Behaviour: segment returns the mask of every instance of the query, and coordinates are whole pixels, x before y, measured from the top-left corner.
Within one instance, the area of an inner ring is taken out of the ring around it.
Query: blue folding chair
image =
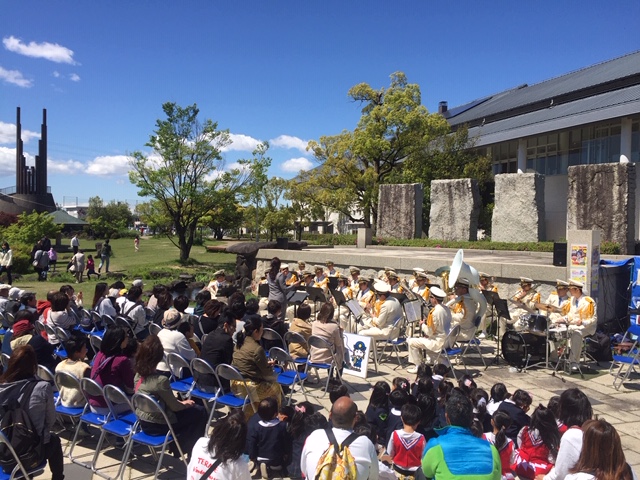
[[[0,433],[0,444],[4,445],[14,458],[16,465],[10,473],[6,473],[0,468],[0,480],[11,480],[20,478],[29,479],[33,478],[38,475],[42,474],[47,463],[46,459],[39,465],[35,468],[27,470],[20,460],[9,440],[1,430]]]
[[[187,397],[193,386],[193,376],[192,376],[189,363],[181,356],[176,353],[170,353],[166,355],[165,363],[168,365],[171,375],[170,382],[171,389],[175,392],[185,397]]]
[[[340,368],[338,367],[335,356],[335,347],[325,339],[319,336],[311,335],[308,340],[308,344],[310,347],[310,355],[305,369],[305,373],[308,373],[308,369],[313,367],[319,380],[318,370],[327,370],[328,374],[323,396],[327,393],[330,380],[334,372],[337,374],[339,380],[341,380]],[[331,362],[327,363],[321,362],[312,362],[313,352],[312,348],[325,349],[331,353]]]
[[[46,333],[50,337],[56,338],[60,342],[54,346],[54,354],[63,360],[69,357],[68,356],[62,344],[63,339],[58,336],[59,332],[55,328],[48,324],[44,324],[44,328]]]
[[[92,462],[88,463],[82,462],[73,457],[73,450],[76,444],[82,424],[90,425],[99,429],[107,422],[107,415],[95,413],[89,408],[89,401],[91,397],[104,398],[103,388],[96,382],[89,378],[82,378],[78,383],[78,387],[81,391],[85,399],[86,403],[83,414],[79,418],[75,433],[70,446],[68,456],[72,462],[93,470],[95,466]]]
[[[287,331],[284,336],[284,340],[290,352],[290,346],[292,343],[301,345],[308,353],[309,351],[309,346],[307,341],[303,335],[297,332],[291,331]],[[305,357],[294,358],[294,362],[298,365],[306,365],[308,359],[308,355]]]
[[[242,374],[233,366],[226,364],[219,364],[216,368],[216,374],[218,379],[223,378],[229,381],[234,381],[241,382],[246,393],[244,397],[235,395],[234,392],[222,393],[217,396],[213,408],[218,403],[229,408],[239,408],[243,410],[248,405],[252,406],[250,397],[249,388]]]
[[[80,389],[80,383],[78,378],[67,372],[59,371],[54,374],[55,383],[59,392],[63,388]],[[65,416],[71,419],[72,423],[75,424],[85,412],[85,407],[66,407],[61,404],[61,396],[59,396],[56,401],[55,410],[58,415]]]
[[[107,404],[109,412],[107,420],[101,427],[101,434],[97,444],[92,462],[94,473],[104,478],[110,479],[112,478],[103,473],[96,467],[98,458],[107,434],[120,438],[124,441],[123,449],[127,450],[130,439],[136,428],[138,419],[134,412],[133,406],[125,392],[113,385],[106,385],[103,390],[104,398]],[[126,464],[121,462],[118,472],[115,478],[122,478]]]
[[[205,426],[204,436],[208,436],[210,426],[213,420],[218,395],[224,395],[223,389],[213,367],[206,361],[200,358],[194,358],[190,364],[194,382],[190,393],[190,397],[202,400],[207,411],[208,415],[208,420]]]
[[[460,325],[455,325],[450,331],[445,340],[444,347],[438,355],[435,362],[437,365],[441,356],[443,356],[447,359],[455,379],[457,380],[457,376],[451,360],[460,359],[462,360],[465,370],[465,372],[467,368],[464,362],[463,349],[457,345],[457,338],[459,335],[461,330]]]
[[[122,460],[123,465],[127,464],[133,448],[135,444],[145,445],[153,451],[159,449],[160,453],[154,476],[154,478],[158,478],[158,474],[166,451],[170,443],[175,443],[181,459],[186,467],[188,466],[185,454],[179,442],[165,411],[160,405],[152,396],[140,393],[135,393],[132,399],[132,403],[135,411],[135,409],[161,416],[168,429],[166,434],[152,435],[145,433],[137,422],[135,430],[129,441]]]
[[[627,352],[613,355],[613,361],[611,364],[609,372],[612,373],[613,367],[620,364],[614,378],[613,385],[618,391],[621,385],[628,379],[632,371],[635,371],[635,367],[640,365],[640,325],[634,324],[628,328],[623,337],[621,343],[631,343],[630,347]],[[626,369],[623,375],[623,370],[626,365]]]
[[[278,347],[272,347],[270,350],[270,358],[281,364],[282,370],[277,376],[277,380],[281,387],[285,386],[289,388],[289,397],[286,405],[290,405],[296,385],[299,385],[304,395],[306,400],[308,400],[307,393],[304,387],[304,382],[308,375],[297,370],[297,365],[288,352]]]

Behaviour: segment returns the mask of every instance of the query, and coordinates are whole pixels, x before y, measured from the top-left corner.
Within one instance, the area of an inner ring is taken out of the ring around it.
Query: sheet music
[[[348,307],[351,312],[357,319],[361,317],[365,313],[363,308],[362,307],[356,299],[352,299],[347,301],[346,301],[345,305]]]
[[[403,306],[407,322],[411,323],[416,322],[422,320],[422,302],[419,300],[412,301],[404,302]]]

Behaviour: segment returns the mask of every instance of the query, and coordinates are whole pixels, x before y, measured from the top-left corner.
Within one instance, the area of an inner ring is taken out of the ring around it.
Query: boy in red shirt
[[[393,431],[390,437],[387,447],[387,453],[393,462],[393,467],[397,474],[398,479],[402,480],[415,478],[415,473],[421,465],[422,458],[422,454],[426,445],[425,437],[420,433],[416,432],[416,428],[420,425],[421,411],[418,406],[410,404],[405,404],[401,410],[401,417],[404,428]]]

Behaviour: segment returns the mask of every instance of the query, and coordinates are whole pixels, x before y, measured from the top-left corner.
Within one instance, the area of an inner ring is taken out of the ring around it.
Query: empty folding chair
[[[133,408],[146,412],[153,413],[161,417],[167,425],[168,430],[166,434],[152,435],[145,433],[138,424],[134,433],[129,441],[122,460],[123,465],[127,464],[133,448],[135,444],[139,444],[144,445],[152,449],[159,449],[160,453],[155,471],[154,478],[158,478],[158,473],[162,464],[162,461],[170,443],[175,443],[182,461],[187,466],[186,456],[179,442],[165,411],[154,398],[148,395],[140,393],[135,393],[132,399]]]
[[[289,388],[289,394],[287,404],[288,406],[291,402],[293,393],[296,386],[299,385],[304,395],[306,400],[308,400],[307,394],[304,388],[304,382],[307,378],[307,374],[298,371],[297,366],[298,366],[288,352],[278,347],[272,347],[270,350],[270,358],[276,361],[282,366],[282,370],[277,376],[277,381],[281,386],[285,386]]]
[[[282,349],[287,349],[286,345],[282,337],[279,333],[274,330],[270,328],[264,328],[262,338],[263,344],[267,344],[265,345],[269,347],[264,350],[269,351],[271,347],[276,346]]]
[[[48,324],[44,324],[45,331],[51,340],[53,338],[57,339],[59,343],[55,347],[54,354],[62,359],[67,359],[67,354],[62,344],[62,340],[59,338],[55,328]]]
[[[613,355],[613,361],[610,367],[610,374],[613,368],[619,364],[613,383],[617,391],[623,383],[628,379],[632,371],[635,371],[635,367],[640,365],[640,325],[632,324],[626,331],[620,344],[624,344],[629,348],[626,352]]]
[[[79,386],[86,402],[83,413],[79,418],[76,428],[69,450],[68,457],[72,462],[93,470],[95,466],[92,462],[88,463],[82,462],[73,457],[73,450],[76,444],[80,430],[83,424],[90,425],[99,429],[107,422],[107,414],[100,414],[92,412],[89,406],[90,397],[99,397],[104,398],[103,388],[96,382],[89,378],[82,378],[79,382]]]
[[[308,368],[312,368],[316,370],[316,374],[319,380],[318,370],[327,370],[328,374],[323,396],[326,394],[330,380],[335,372],[341,381],[340,367],[337,364],[335,356],[335,347],[325,339],[319,336],[311,335],[309,338],[308,343],[311,349],[315,348],[328,350],[331,354],[332,361],[328,363],[320,362],[312,362],[312,351],[310,351],[310,355],[306,365],[305,373],[308,373]]]
[[[170,353],[166,355],[166,362],[169,368],[171,374],[170,385],[172,390],[184,396],[188,396],[189,393],[193,385],[193,376],[192,376],[189,363],[181,356],[176,353]]]

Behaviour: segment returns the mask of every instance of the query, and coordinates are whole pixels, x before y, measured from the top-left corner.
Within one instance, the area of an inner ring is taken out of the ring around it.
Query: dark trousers
[[[7,283],[10,285],[12,285],[12,276],[11,269],[12,271],[12,266],[0,266],[0,275],[4,272],[6,272],[7,276]]]
[[[177,422],[172,424],[173,429],[177,437],[177,439],[184,453],[190,458],[191,453],[196,442],[202,435],[204,425],[207,420],[206,410],[200,405],[193,405],[195,406],[180,411],[174,412],[177,418]],[[140,423],[143,431],[150,435],[159,435],[166,434],[168,430],[168,426],[164,424],[153,423],[140,420]]]
[[[60,480],[64,479],[64,468],[63,453],[60,439],[56,434],[52,433],[50,435],[50,441],[44,445],[45,458],[47,459],[52,476],[52,480]]]

